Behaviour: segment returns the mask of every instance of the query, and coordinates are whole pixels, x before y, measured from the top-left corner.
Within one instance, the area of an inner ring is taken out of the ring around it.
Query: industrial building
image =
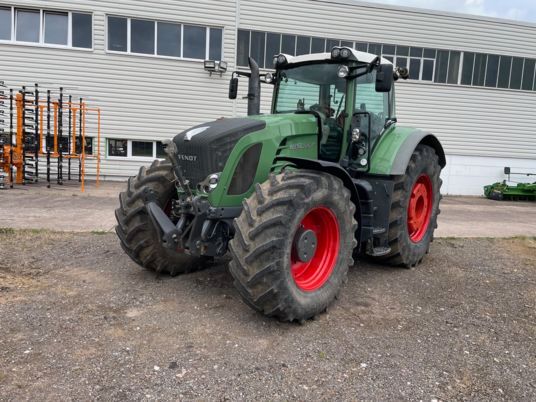
[[[261,3],[250,0],[218,0],[145,2],[132,0],[113,2],[98,0],[75,2],[63,0],[15,0],[11,2],[0,1],[0,80],[13,87],[38,83],[42,86],[73,88],[76,95],[84,97],[102,109],[101,172],[104,179],[115,180],[134,174],[140,166],[162,155],[162,141],[193,125],[218,118],[246,114],[246,104],[241,95],[235,102],[226,98],[232,70],[246,68],[248,55],[253,56],[263,69],[271,69],[272,55],[282,52],[294,55],[327,51],[339,45],[379,54],[410,70],[410,79],[396,84],[397,115],[399,124],[420,127],[437,135],[444,145],[447,156],[447,166],[442,175],[444,194],[482,194],[482,185],[504,179],[503,167],[508,166],[517,171],[536,172],[536,25],[492,18],[383,5],[350,0],[268,0]],[[228,66],[225,72],[211,72],[204,69],[204,60],[224,61]],[[262,110],[268,113],[271,95],[269,86],[263,86]],[[94,153],[99,148],[92,138],[87,149]],[[240,90],[245,95],[246,86],[243,80]]]

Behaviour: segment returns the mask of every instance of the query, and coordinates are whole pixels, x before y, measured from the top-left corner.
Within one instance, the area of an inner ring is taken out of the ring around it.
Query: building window
[[[265,66],[265,43],[266,35],[264,32],[260,32],[252,31],[251,34],[251,47],[250,56],[257,62],[259,66]]]
[[[449,58],[447,74],[447,83],[452,84],[458,84],[460,64],[460,59],[461,53],[457,51],[449,51]]]
[[[499,65],[498,88],[509,88],[510,75],[511,71],[512,57],[505,56],[501,56]]]
[[[472,83],[472,78],[475,58],[475,54],[466,52],[465,51],[462,65],[462,69],[461,84],[466,85],[471,85]]]
[[[439,83],[447,83],[447,78],[449,58],[449,51],[439,50],[437,53],[436,61],[435,72],[434,82]]]
[[[204,27],[195,26],[191,26],[185,25],[183,28],[184,34],[183,45],[184,43],[183,56],[184,58],[201,59],[206,59],[206,33],[207,29]]]
[[[326,39],[322,38],[317,38],[313,37],[312,39],[311,46],[311,53],[314,53],[325,52],[326,46]]]
[[[16,9],[16,41],[25,42],[31,42],[40,43],[40,10],[26,10]]]
[[[84,137],[85,143],[84,151],[86,155],[93,155],[93,137],[88,137],[86,136]],[[80,135],[76,137],[75,147],[75,151],[77,154],[81,154],[82,152],[80,144],[81,144],[81,140]]]
[[[310,37],[298,36],[297,38],[296,51],[296,55],[299,55],[310,54],[311,44],[311,39]]]
[[[500,56],[494,55],[488,55],[488,59],[486,71],[485,86],[488,87],[493,87],[493,88],[497,86],[499,63]]]
[[[326,39],[326,52],[330,52],[333,47],[336,47],[340,46],[340,40],[334,39],[328,39],[330,38]]]
[[[5,41],[13,43],[17,43],[59,47],[69,47],[83,49],[92,49],[92,15],[87,13],[74,12],[68,11],[57,11],[38,9],[27,9],[11,7],[0,7],[0,41]],[[11,26],[14,21],[14,27]]]
[[[291,55],[295,55],[296,47],[296,36],[292,35],[282,35],[281,48],[281,52],[284,53]]]
[[[166,156],[163,143],[159,141],[135,140],[119,139],[108,139],[107,146],[107,155],[110,157],[155,159],[157,158],[164,159]],[[86,141],[86,146],[90,145]],[[86,147],[86,154],[88,152]]]
[[[0,8],[0,40],[10,40],[11,38],[11,9],[9,8]]]
[[[181,57],[181,24],[175,24],[171,23],[157,22],[157,54],[160,55],[174,57]]]
[[[128,30],[128,26],[127,28],[128,21],[126,18],[114,17],[108,17],[108,50],[127,52]]]
[[[72,47],[81,48],[92,48],[92,16],[89,14],[78,13],[72,12]]]
[[[520,89],[521,87],[521,83],[523,71],[524,58],[513,57],[512,64],[510,80],[510,88],[513,89]]]
[[[281,42],[281,35],[273,33],[267,33],[266,40],[265,64],[266,67],[273,66],[273,62],[274,56],[280,54]]]
[[[485,75],[487,59],[487,54],[475,54],[475,60],[473,70],[473,81],[472,79],[473,86],[483,86],[485,81]]]
[[[184,25],[176,23],[114,16],[107,16],[108,42],[107,47],[108,51],[191,59],[206,60],[204,59],[221,60],[223,53],[223,29],[211,27],[192,25]]]
[[[415,47],[411,47],[410,51],[409,68],[410,79],[419,80],[421,75],[421,68],[423,52],[423,48]]]
[[[381,56],[390,61],[396,66],[409,68],[409,79],[413,80],[434,82],[440,84],[461,85],[536,91],[536,59],[457,51],[453,50],[413,47],[391,44],[356,42],[328,38],[288,35],[272,32],[263,32],[238,29],[238,40],[237,64],[244,67],[248,67],[248,56],[252,56],[257,62],[261,68],[273,69],[273,56],[282,53],[301,55],[313,53],[329,52],[333,46],[343,46],[352,47],[357,50]]]
[[[161,159],[166,158],[166,155],[164,145],[161,141],[157,141],[156,144],[156,157]]]
[[[131,52],[135,53],[148,54],[155,54],[155,22],[153,21],[142,20],[132,19],[130,29],[130,46]]]
[[[396,45],[396,54],[395,65],[401,67],[408,68],[409,47],[405,46],[400,46]],[[369,53],[381,55],[381,49],[378,53],[379,48],[381,48],[381,45],[375,44],[369,44]],[[374,51],[370,51],[371,45]]]
[[[127,157],[128,155],[128,140],[124,139],[108,139],[108,156],[121,157]]]
[[[368,44],[366,43],[360,42],[356,42],[355,45],[355,49],[362,52],[367,52],[367,50]],[[393,53],[394,55],[394,51],[393,49]]]
[[[522,89],[525,90],[532,90],[534,86],[534,81],[536,61],[532,59],[525,59],[525,60],[522,83]]]
[[[132,156],[137,157],[153,157],[153,142],[151,141],[132,141]]]
[[[45,36],[44,40],[46,44],[68,45],[68,13],[45,12],[44,17],[44,28]]]
[[[210,28],[209,52],[209,60],[222,60],[223,30],[218,28]]]
[[[388,60],[393,63],[395,63],[396,47],[395,45],[383,45],[382,54],[382,56]],[[364,49],[360,51],[368,52],[368,44],[365,43],[361,44],[361,43],[355,48],[359,47],[359,49]]]

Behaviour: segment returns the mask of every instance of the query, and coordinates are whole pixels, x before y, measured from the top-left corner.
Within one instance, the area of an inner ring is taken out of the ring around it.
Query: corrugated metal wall
[[[386,7],[347,0],[269,0],[261,3],[252,0],[230,1],[203,0],[196,2],[166,0],[157,2],[89,0],[83,3],[64,0],[16,0],[0,4],[64,10],[93,12],[94,50],[90,51],[0,44],[0,79],[12,86],[42,82],[78,88],[75,92],[87,96],[103,109],[103,137],[159,140],[170,137],[189,126],[222,116],[246,113],[246,102],[242,99],[232,102],[226,99],[229,75],[208,77],[201,62],[105,53],[105,15],[110,14],[224,27],[224,59],[229,62],[229,71],[234,70],[237,22],[239,28],[295,34],[311,35],[369,42],[379,42],[533,57],[536,53],[536,26],[445,14]],[[449,154],[500,157],[534,158],[536,154],[536,93],[413,82],[398,83],[398,116],[401,124],[412,125],[431,130],[439,135]],[[137,160],[104,159],[102,174],[108,177],[131,175],[143,161]],[[263,85],[262,111],[269,112],[271,87]],[[247,79],[242,79],[239,96],[247,93]],[[104,140],[100,147],[104,153]]]

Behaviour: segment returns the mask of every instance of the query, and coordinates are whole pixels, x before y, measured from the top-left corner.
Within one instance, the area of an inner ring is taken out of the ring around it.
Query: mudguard
[[[442,168],[446,165],[446,157],[442,146],[437,137],[430,133],[417,129],[406,127],[398,127],[396,126],[389,129],[380,138],[373,152],[371,160],[371,168],[369,173],[373,174],[390,175],[402,175],[406,173],[406,168],[415,149],[419,144],[424,144],[433,148],[436,152],[439,158],[439,163]]]
[[[352,179],[346,170],[336,163],[326,161],[284,156],[278,156],[275,161],[280,161],[289,162],[293,164],[297,167],[305,169],[318,170],[331,174],[341,179],[346,187],[350,190],[352,202],[357,206],[359,205],[360,196]]]

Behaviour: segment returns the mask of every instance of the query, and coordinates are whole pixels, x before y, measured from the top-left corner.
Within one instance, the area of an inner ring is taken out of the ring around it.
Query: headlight
[[[347,77],[349,73],[349,69],[348,66],[344,65],[340,65],[337,71],[337,74],[339,78],[345,78]]]
[[[213,173],[215,174],[211,174],[201,182],[198,185],[198,190],[202,192],[207,194],[213,191],[217,186],[219,181],[220,173]]]
[[[277,64],[279,65],[283,65],[287,63],[287,61],[286,57],[282,54],[280,54],[277,58]]]
[[[270,84],[271,83],[273,82],[273,74],[271,73],[266,73],[265,78],[266,83]]]
[[[347,48],[342,48],[340,52],[341,57],[344,58],[349,58],[351,54],[350,50]]]
[[[331,52],[331,58],[335,59],[339,57],[340,55],[340,48],[334,47]]]

